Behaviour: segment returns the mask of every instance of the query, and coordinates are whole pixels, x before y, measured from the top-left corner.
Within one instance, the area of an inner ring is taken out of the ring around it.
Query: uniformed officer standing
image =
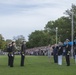
[[[8,48],[7,46],[8,58],[8,66],[10,66],[11,54],[11,44],[9,44]]]
[[[22,45],[21,46],[21,64],[19,65],[24,66],[24,62],[25,56],[26,45],[26,41],[23,41]]]
[[[75,64],[76,62],[76,43],[74,41],[74,50],[75,60]]]
[[[58,49],[58,45],[56,43],[53,48],[53,51],[54,63],[58,63],[58,51],[57,53]]]
[[[11,54],[10,59],[11,57],[10,63],[10,67],[13,67],[14,59],[14,53],[16,48],[15,47],[15,42],[12,42],[11,50]]]
[[[66,42],[65,47],[65,53],[67,66],[70,66],[70,57],[71,49],[71,45],[69,43],[69,39],[66,39],[66,40],[65,44]]]

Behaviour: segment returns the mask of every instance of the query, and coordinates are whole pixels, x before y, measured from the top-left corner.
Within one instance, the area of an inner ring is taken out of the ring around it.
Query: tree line
[[[68,10],[64,11],[66,13],[64,14],[68,16],[63,16],[54,21],[50,21],[45,25],[44,30],[36,30],[33,32],[28,36],[28,40],[26,44],[27,46],[27,48],[31,48],[36,47],[45,46],[49,44],[55,44],[56,42],[56,27],[58,27],[58,41],[64,42],[66,38],[67,39],[71,40],[71,26],[72,22],[71,24],[72,18],[72,11],[74,15],[73,14],[74,24],[73,22],[74,26],[74,32],[73,36],[74,34],[74,39],[76,39],[76,30],[75,32],[76,28],[76,21],[75,23],[76,19],[76,5],[73,4],[71,7],[71,9],[66,9]],[[0,33],[0,49],[5,50],[6,47],[8,43],[9,43],[13,40],[10,39],[4,40],[4,38]],[[18,50],[20,50],[20,46],[22,41],[26,39],[25,38],[23,35],[20,35],[13,38],[15,40],[17,47]]]

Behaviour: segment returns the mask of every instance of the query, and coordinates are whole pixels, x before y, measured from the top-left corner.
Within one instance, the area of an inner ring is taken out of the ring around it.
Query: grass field
[[[20,67],[20,56],[15,56],[14,63],[14,67],[10,68],[12,67],[7,66],[7,56],[0,56],[0,75],[76,75],[76,64],[75,64],[73,59],[71,59],[71,66],[67,67],[69,66],[66,66],[65,59],[63,61],[63,65],[62,66],[56,65],[58,64],[53,63],[53,58],[49,59],[47,58],[49,57],[43,56],[26,56],[25,62],[25,66],[24,67]]]

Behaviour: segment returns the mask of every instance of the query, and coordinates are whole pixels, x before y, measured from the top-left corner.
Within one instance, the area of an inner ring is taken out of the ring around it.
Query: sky
[[[49,22],[47,21],[55,20],[61,17],[62,16],[67,16],[64,14],[65,10],[66,10],[71,8],[72,4],[76,4],[76,1],[74,0],[0,0],[0,34],[2,34],[2,36],[6,39],[13,39],[14,36],[23,35],[26,39],[27,40],[28,40],[28,36],[33,32],[36,30],[43,30],[46,25]]]

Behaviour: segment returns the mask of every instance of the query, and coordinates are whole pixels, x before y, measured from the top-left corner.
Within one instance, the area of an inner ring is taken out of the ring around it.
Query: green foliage
[[[0,34],[0,49],[3,50],[6,48],[6,43],[3,36]]]
[[[6,43],[3,39],[3,41],[1,41],[1,50],[5,50],[6,48]]]
[[[76,17],[76,6],[74,5],[71,6],[73,7],[69,10],[66,10],[66,15],[67,13],[68,17],[63,17],[56,19],[58,20],[53,21],[49,21],[45,27],[45,31],[46,30],[50,32],[50,35],[55,36],[55,33],[56,29],[54,28],[58,27],[58,41],[60,41],[64,42],[67,37],[70,41],[71,39],[71,23],[72,11],[74,15],[73,14],[74,22],[74,38],[76,38],[76,30],[75,32],[76,28],[76,21],[75,23]],[[52,37],[50,38],[54,41],[52,38]]]
[[[76,39],[76,5],[73,4],[71,8],[72,9],[68,9],[67,8],[66,13],[71,20],[72,18],[72,12],[73,14],[73,18],[74,24],[73,22],[74,28],[74,39]]]
[[[32,32],[30,36],[29,37],[29,43],[30,47],[35,47],[42,46],[50,44],[55,44],[56,42],[56,27],[58,27],[58,37],[57,35],[58,39],[58,43],[59,41],[63,42],[67,39],[71,40],[71,17],[72,17],[70,13],[68,12],[72,12],[72,10],[75,15],[73,15],[74,19],[74,38],[76,38],[76,30],[75,32],[76,28],[76,24],[75,19],[76,21],[76,15],[75,17],[76,13],[76,6],[74,5],[71,6],[73,7],[69,10],[66,10],[66,12],[68,16],[69,17],[64,17],[64,16],[57,19],[58,20],[53,21],[49,21],[46,25],[43,31],[38,31]]]
[[[50,35],[53,36],[55,38],[56,37],[56,27],[58,27],[58,41],[61,41],[64,42],[66,38],[71,39],[71,22],[70,22],[70,19],[68,19],[68,17],[62,17],[53,22],[53,21],[51,21],[47,23],[46,27],[45,27],[45,30],[49,31]],[[55,42],[51,36],[51,39],[54,41],[55,44]],[[63,37],[64,37],[64,38]],[[62,39],[63,38],[63,39]]]
[[[29,36],[29,39],[30,47],[35,47],[44,46],[50,44],[51,39],[50,38],[49,34],[47,32],[43,31],[34,31],[36,32],[32,32]]]
[[[13,41],[11,39],[7,39],[6,41],[7,45],[11,43]]]
[[[0,40],[4,40],[4,36],[3,38],[2,34],[0,34]]]
[[[25,37],[23,35],[19,35],[13,38],[14,39],[16,44],[17,50],[21,50],[21,44],[24,40],[25,42]]]

